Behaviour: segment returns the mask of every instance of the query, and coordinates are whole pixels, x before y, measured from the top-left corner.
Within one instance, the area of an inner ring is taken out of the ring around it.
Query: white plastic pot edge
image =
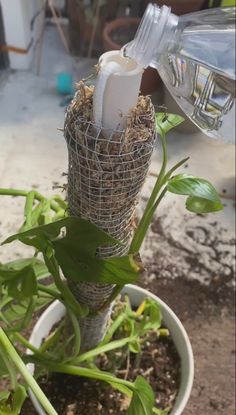
[[[133,306],[137,306],[147,297],[154,299],[160,305],[163,317],[163,320],[171,333],[174,342],[181,359],[181,380],[179,392],[174,406],[170,414],[171,415],[181,415],[183,412],[189,399],[192,388],[194,376],[194,362],[192,348],[187,334],[182,324],[170,307],[159,298],[145,289],[132,285],[126,285],[122,291],[122,294],[128,294]],[[33,330],[29,340],[32,345],[39,347],[42,341],[49,333],[54,324],[61,320],[65,313],[65,308],[59,301],[55,301],[46,309],[37,322]],[[46,415],[44,411],[32,392],[29,389],[29,394],[33,404],[39,415]],[[34,372],[34,364],[28,364],[28,368],[33,375]],[[31,353],[28,349],[27,353]]]

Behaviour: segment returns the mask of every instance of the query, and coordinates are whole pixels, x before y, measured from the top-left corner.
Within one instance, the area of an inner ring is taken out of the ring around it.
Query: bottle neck
[[[149,4],[136,33],[134,40],[125,45],[122,50],[123,54],[137,62],[141,66],[145,69],[148,65],[157,68],[161,54],[166,50],[178,24],[178,17],[171,13],[171,9],[166,6],[161,7],[161,8],[154,4]]]

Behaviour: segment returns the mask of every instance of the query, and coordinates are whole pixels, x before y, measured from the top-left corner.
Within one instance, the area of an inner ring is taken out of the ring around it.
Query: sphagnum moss
[[[122,244],[98,249],[98,255],[104,257],[124,255],[128,253],[133,224],[133,217],[138,195],[146,177],[155,141],[155,112],[150,97],[140,96],[136,105],[127,116],[127,125],[124,131],[115,130],[104,131],[98,126],[94,124],[92,116],[93,96],[94,88],[80,82],[74,98],[68,108],[66,114],[64,132],[69,154],[68,185],[68,200],[70,213],[75,216],[80,216],[90,221],[109,234],[117,239]],[[111,295],[113,289],[113,285],[88,283],[78,283],[71,287],[78,300],[87,305],[93,313],[99,310]],[[84,349],[95,346],[103,337],[109,315],[110,308],[107,308],[94,317],[87,317],[81,322],[82,344]]]

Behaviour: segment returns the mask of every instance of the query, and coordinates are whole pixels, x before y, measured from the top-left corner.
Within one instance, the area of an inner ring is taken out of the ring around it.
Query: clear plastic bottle
[[[172,14],[170,9],[165,6],[161,8],[153,4],[149,4],[133,41],[127,44],[123,49],[123,54],[133,59],[143,67],[151,66],[157,69],[166,86],[179,105],[194,123],[204,132],[210,136],[234,142],[235,138],[235,8],[221,8],[192,13],[179,17]]]

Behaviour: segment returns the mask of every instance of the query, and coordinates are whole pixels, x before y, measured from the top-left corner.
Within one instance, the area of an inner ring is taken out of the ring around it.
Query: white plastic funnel
[[[112,51],[104,53],[100,58],[99,63],[100,66],[93,98],[93,111],[94,121],[99,127],[112,130],[117,129],[121,130],[125,128],[127,117],[130,111],[137,103],[143,70],[144,69],[134,61],[121,55],[119,51]]]

